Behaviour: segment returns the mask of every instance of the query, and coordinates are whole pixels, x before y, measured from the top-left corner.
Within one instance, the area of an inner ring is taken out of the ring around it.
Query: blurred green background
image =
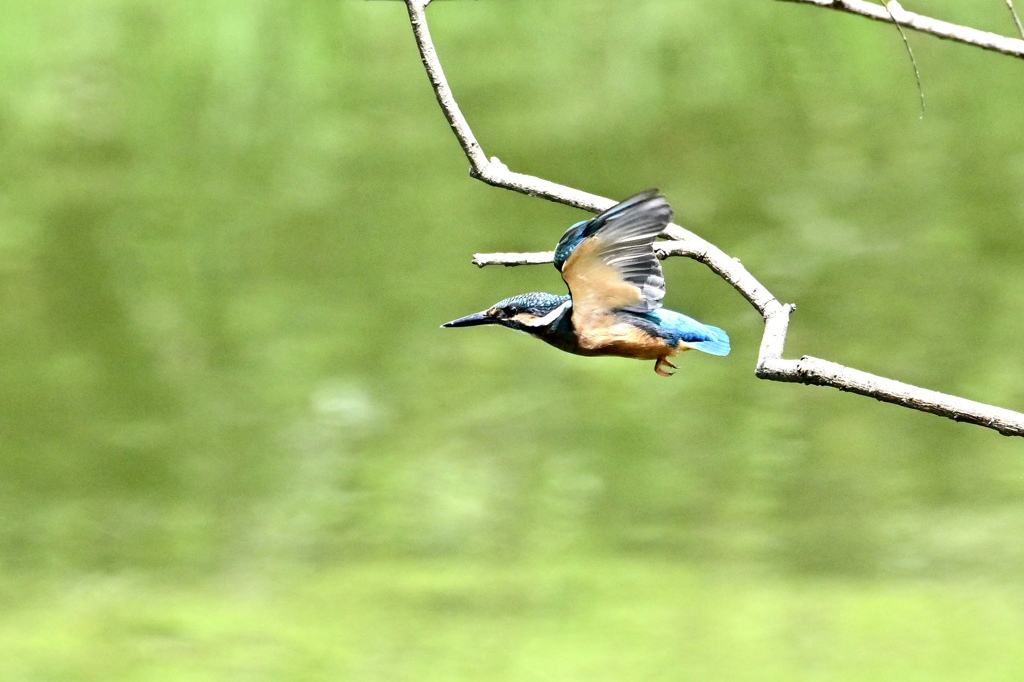
[[[1024,678],[1024,455],[1021,440],[830,390],[757,381],[753,372],[762,323],[753,308],[698,263],[666,261],[667,305],[729,330],[735,353],[726,359],[686,354],[674,379],[656,377],[649,362],[571,357],[520,335],[490,329],[440,330],[437,325],[517,292],[563,289],[551,267],[475,269],[473,251],[548,249],[580,212],[475,182],[431,95],[402,3],[325,0],[0,2],[0,680],[1018,680]],[[614,198],[660,186],[683,223],[737,257],[781,299],[798,303],[787,349],[1020,411],[1024,406],[1024,81],[1021,61],[911,34],[928,105],[922,120],[911,66],[896,30],[858,18],[766,0],[435,2],[428,14],[451,83],[485,150],[517,169]],[[923,0],[908,8],[1010,35],[1014,28],[1002,1]]]

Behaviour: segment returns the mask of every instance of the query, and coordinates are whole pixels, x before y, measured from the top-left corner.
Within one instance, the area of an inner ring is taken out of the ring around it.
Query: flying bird
[[[573,224],[558,241],[553,262],[568,287],[568,296],[537,292],[509,297],[478,313],[447,322],[441,327],[462,327],[493,324],[528,333],[564,351],[585,356],[608,355],[655,361],[654,371],[661,376],[671,376],[676,367],[669,358],[691,348],[721,357],[730,354],[730,339],[723,329],[704,324],[686,315],[662,307],[666,282],[653,246],[655,238],[671,221],[674,214],[666,199],[656,190],[647,190],[612,207],[591,219]]]

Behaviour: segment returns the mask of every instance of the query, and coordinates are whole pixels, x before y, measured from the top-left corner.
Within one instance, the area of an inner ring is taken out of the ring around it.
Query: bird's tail
[[[693,348],[715,356],[727,356],[731,350],[730,340],[726,332],[719,328],[708,325],[702,325],[712,338],[701,341],[687,343]]]
[[[684,314],[670,310],[661,308],[649,313],[662,327],[670,332],[673,338],[685,347],[699,350],[712,355],[725,356],[729,354],[731,349],[729,337],[725,331],[717,327],[704,324]]]

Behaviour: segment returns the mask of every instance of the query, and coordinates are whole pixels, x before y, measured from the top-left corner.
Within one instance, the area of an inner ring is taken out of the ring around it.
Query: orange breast
[[[688,349],[684,346],[672,347],[663,339],[651,335],[635,326],[615,320],[613,316],[607,315],[604,320],[589,319],[584,327],[576,326],[581,355],[613,355],[641,359],[655,359],[672,355]]]

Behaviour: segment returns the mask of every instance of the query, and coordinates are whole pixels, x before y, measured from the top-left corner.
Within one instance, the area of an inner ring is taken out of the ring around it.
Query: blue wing
[[[578,223],[568,229],[556,246],[554,262],[569,287],[575,309],[580,312],[599,313],[620,310],[642,313],[659,308],[665,293],[665,284],[660,263],[654,254],[653,241],[672,219],[673,213],[666,199],[655,190],[649,190],[624,201],[589,220]]]

